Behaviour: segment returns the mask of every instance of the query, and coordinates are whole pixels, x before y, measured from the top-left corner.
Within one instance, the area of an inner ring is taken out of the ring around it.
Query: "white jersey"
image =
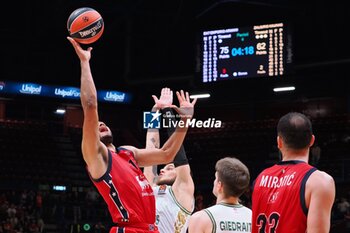
[[[194,197],[193,199],[193,203],[191,212],[187,210],[182,206],[178,203],[172,190],[171,186],[165,185],[161,185],[159,186],[153,187],[154,193],[156,200],[156,224],[158,227],[160,233],[185,233],[188,227],[188,221],[190,216],[194,209]]]
[[[226,233],[231,232],[242,233],[251,232],[252,228],[251,223],[252,214],[252,210],[240,204],[235,205],[223,203],[220,203],[203,210],[209,215],[209,216],[213,225],[213,233]]]

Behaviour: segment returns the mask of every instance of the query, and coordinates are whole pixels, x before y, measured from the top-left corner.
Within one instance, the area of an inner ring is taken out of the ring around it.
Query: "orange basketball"
[[[79,8],[72,12],[67,21],[67,28],[70,36],[78,42],[84,44],[89,44],[94,42],[98,40],[102,36],[104,29],[104,24],[103,19],[100,14],[100,13],[93,9],[88,7]]]

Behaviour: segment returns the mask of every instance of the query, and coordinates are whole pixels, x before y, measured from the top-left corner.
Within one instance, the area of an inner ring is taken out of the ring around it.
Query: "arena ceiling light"
[[[202,94],[198,94],[190,95],[191,100],[192,99],[197,98],[197,99],[202,98],[209,98],[210,96],[210,94],[208,93],[204,93]]]
[[[65,114],[66,110],[61,108],[57,108],[59,109],[56,109],[55,113],[58,114],[62,115]]]
[[[294,91],[295,89],[295,87],[293,86],[289,86],[285,87],[277,87],[272,90],[275,92],[281,92],[290,91]]]

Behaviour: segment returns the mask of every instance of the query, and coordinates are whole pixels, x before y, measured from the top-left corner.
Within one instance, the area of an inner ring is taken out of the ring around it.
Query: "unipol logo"
[[[27,94],[32,94],[39,95],[41,92],[42,87],[41,85],[27,84],[23,84],[20,90],[20,93]]]
[[[55,88],[55,95],[58,95],[64,97],[79,97],[80,95],[79,91],[72,89],[65,90],[67,89],[65,89]]]
[[[119,94],[121,93],[113,92],[107,92],[105,98],[104,96],[104,100],[108,101],[119,102],[123,102],[125,98],[125,93]]]

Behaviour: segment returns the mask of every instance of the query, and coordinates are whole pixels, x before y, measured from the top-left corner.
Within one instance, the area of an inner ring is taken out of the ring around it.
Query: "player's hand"
[[[152,99],[153,98],[155,103],[152,109],[155,110],[163,109],[169,107],[171,107],[173,102],[173,91],[169,88],[162,88],[160,97],[159,99],[154,95],[152,95]]]
[[[192,119],[194,112],[194,106],[197,100],[197,98],[196,98],[191,102],[190,100],[189,93],[182,90],[179,93],[177,90],[176,94],[179,102],[180,107],[178,107],[175,105],[171,105],[172,109],[173,107],[181,117],[182,118]]]
[[[74,40],[73,38],[69,37],[67,37],[67,38],[73,46],[73,49],[74,47],[76,53],[81,61],[89,61],[91,57],[91,53],[92,47],[88,47],[87,50],[85,50],[81,47],[79,43]]]

